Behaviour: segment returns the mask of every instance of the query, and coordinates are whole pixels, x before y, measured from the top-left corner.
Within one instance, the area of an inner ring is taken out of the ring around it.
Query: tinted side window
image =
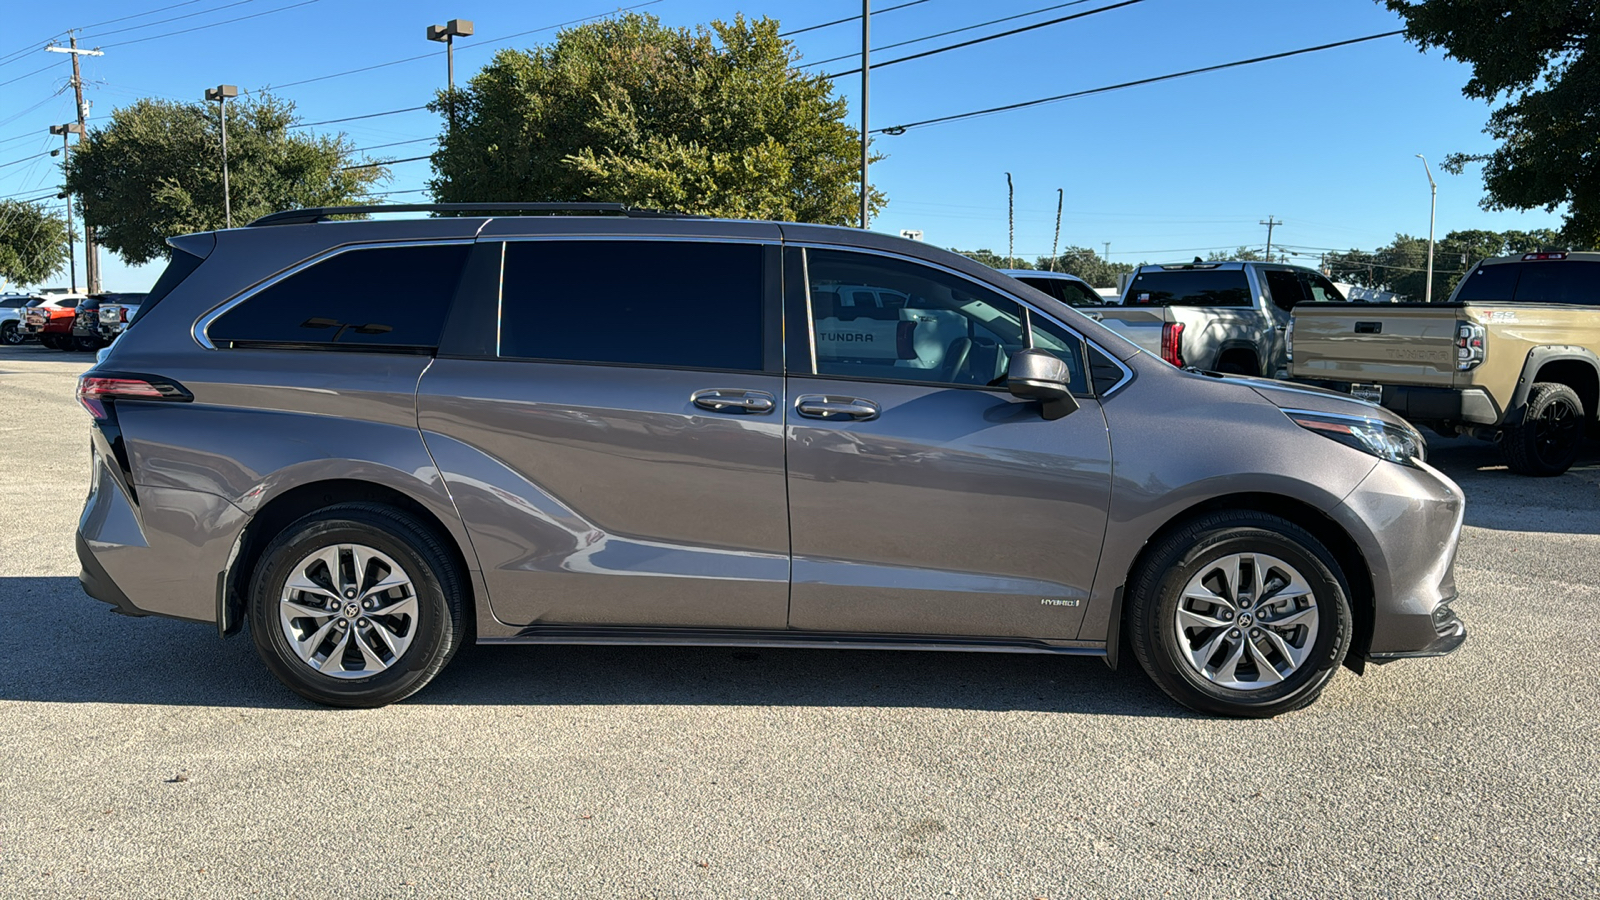
[[[1332,282],[1321,275],[1308,272],[1300,272],[1300,276],[1304,287],[1309,295],[1310,302],[1345,302],[1346,299]]]
[[[1131,306],[1145,305],[1166,306],[1220,306],[1239,307],[1252,305],[1248,281],[1243,270],[1200,269],[1192,270],[1145,271],[1138,273],[1128,287],[1125,303]]]
[[[207,333],[215,344],[316,347],[338,344],[342,348],[436,348],[440,330],[470,248],[468,244],[357,249],[332,256],[261,290],[211,324]]]
[[[1600,263],[1577,261],[1535,261],[1521,264],[1523,271],[1516,290],[1516,300],[1520,302],[1583,305],[1600,305]]]
[[[506,244],[501,305],[500,357],[702,369],[761,370],[763,359],[763,252],[760,245],[681,241],[525,241]]]
[[[1266,270],[1264,274],[1272,301],[1278,308],[1286,312],[1305,299],[1300,279],[1295,272],[1284,270]]]

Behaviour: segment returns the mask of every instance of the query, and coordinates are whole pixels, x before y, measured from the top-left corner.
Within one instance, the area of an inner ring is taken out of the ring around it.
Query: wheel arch
[[[1218,371],[1224,363],[1231,358],[1246,358],[1245,367],[1249,374],[1258,375],[1262,374],[1262,357],[1255,344],[1248,341],[1235,339],[1223,343],[1219,346],[1215,359],[1215,365]]]
[[[1527,400],[1534,383],[1551,382],[1563,384],[1573,389],[1583,404],[1586,417],[1594,421],[1600,411],[1600,356],[1587,348],[1576,346],[1545,346],[1532,349],[1526,359],[1503,424],[1512,425],[1520,423],[1525,413]]]
[[[341,503],[354,502],[378,503],[402,510],[435,534],[449,552],[468,594],[469,611],[476,607],[474,582],[467,557],[448,526],[424,504],[395,488],[374,482],[351,479],[327,479],[295,486],[271,498],[258,508],[236,541],[236,548],[222,577],[222,590],[219,597],[218,629],[225,636],[237,633],[244,623],[250,581],[266,547],[285,527],[311,512]]]
[[[1266,493],[1232,493],[1209,498],[1194,504],[1177,513],[1149,536],[1124,573],[1123,585],[1129,584],[1147,556],[1165,536],[1204,515],[1223,512],[1259,512],[1278,516],[1303,528],[1319,541],[1333,555],[1347,584],[1354,627],[1345,665],[1358,673],[1363,672],[1365,658],[1370,648],[1376,612],[1376,593],[1368,564],[1356,541],[1332,518],[1311,504],[1285,495]],[[1125,602],[1113,621],[1119,633],[1125,626],[1121,619],[1129,613]],[[1118,651],[1108,646],[1108,653],[1114,658]]]

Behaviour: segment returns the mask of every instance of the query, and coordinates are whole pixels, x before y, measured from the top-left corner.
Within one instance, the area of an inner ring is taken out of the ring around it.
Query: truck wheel
[[[17,323],[12,321],[7,321],[0,324],[0,341],[7,345],[17,345],[22,343],[25,339],[25,335],[19,331]]]
[[[1312,703],[1337,671],[1350,646],[1353,628],[1348,588],[1333,557],[1313,536],[1287,519],[1259,512],[1239,511],[1206,515],[1169,534],[1150,548],[1129,583],[1128,636],[1140,664],[1161,689],[1178,702],[1198,711],[1216,715],[1261,718],[1299,709]]]
[[[1576,459],[1581,445],[1586,420],[1582,402],[1572,388],[1560,383],[1535,383],[1529,393],[1522,421],[1504,430],[1500,442],[1511,471],[1524,475],[1540,477],[1557,476],[1567,471]]]
[[[68,349],[68,346],[62,342],[60,336],[53,334],[41,334],[38,338],[39,342],[44,346],[49,349],[61,351]]]

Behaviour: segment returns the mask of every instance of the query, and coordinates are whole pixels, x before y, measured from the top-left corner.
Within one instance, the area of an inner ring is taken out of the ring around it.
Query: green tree
[[[454,95],[441,94],[431,108],[443,112],[454,105],[456,126],[441,136],[431,188],[440,201],[603,201],[707,215],[853,225],[859,218],[859,132],[845,124],[846,105],[826,78],[797,69],[798,52],[778,35],[777,21],[736,19],[690,29],[664,28],[655,17],[634,14],[561,31],[553,45],[528,51],[504,50]],[[874,189],[870,206],[880,209],[885,198]]]
[[[1486,195],[1481,205],[1489,210],[1542,208],[1550,212],[1565,205],[1565,236],[1584,248],[1600,245],[1600,60],[1588,53],[1600,39],[1600,4],[1587,0],[1379,0],[1405,19],[1407,37],[1422,47],[1441,46],[1447,55],[1470,65],[1473,73],[1462,90],[1466,96],[1499,104],[1490,115],[1485,130],[1500,146],[1489,154],[1451,154],[1443,164],[1457,174],[1471,163],[1482,163]]]
[[[225,226],[221,172],[219,119],[215,105],[143,99],[114,112],[109,125],[91,130],[69,159],[67,189],[77,196],[88,223],[95,226],[100,243],[134,265],[166,256],[168,236]],[[290,131],[296,119],[293,104],[268,97],[243,99],[228,105],[229,182],[233,220],[237,224],[271,212],[300,207],[350,204],[366,199],[370,185],[388,175],[382,166],[352,168],[354,148],[345,135],[321,136]]]
[[[1427,239],[1397,233],[1394,241],[1373,251],[1354,250],[1328,255],[1327,264],[1333,280],[1390,291],[1421,302],[1426,291]],[[1436,242],[1432,303],[1447,300],[1460,278],[1482,259],[1564,247],[1559,234],[1548,230],[1495,232],[1484,230],[1463,230],[1449,233]]]
[[[1119,275],[1132,272],[1135,266],[1125,263],[1113,263],[1103,259],[1091,248],[1072,246],[1066,248],[1052,261],[1050,257],[1040,257],[1035,264],[1037,268],[1069,273],[1083,279],[1094,287],[1116,287]]]
[[[38,284],[64,268],[70,252],[70,235],[64,217],[41,204],[5,200],[0,202],[0,279],[22,284]]]
[[[1265,261],[1263,254],[1248,247],[1242,246],[1233,251],[1213,252],[1208,254],[1207,261]]]
[[[1036,266],[1020,257],[1007,258],[988,249],[982,249],[969,251],[951,248],[952,251],[982,264],[998,269],[1032,269]]]

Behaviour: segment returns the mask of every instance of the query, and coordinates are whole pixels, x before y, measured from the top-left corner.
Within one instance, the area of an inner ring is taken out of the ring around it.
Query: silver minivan
[[[923,244],[847,228],[671,216],[598,204],[558,207],[460,204],[288,211],[242,228],[173,238],[172,261],[127,331],[80,380],[78,396],[93,418],[93,481],[76,538],[86,592],[125,613],[211,622],[225,636],[247,627],[264,662],[289,688],[321,704],[374,707],[419,691],[464,643],[616,643],[1031,652],[1101,657],[1115,667],[1123,645],[1175,700],[1215,715],[1268,716],[1310,704],[1340,667],[1450,652],[1464,640],[1452,568],[1464,510],[1460,489],[1425,462],[1422,437],[1386,410],[1328,392],[1176,370],[1054,299],[960,256]],[[429,211],[428,218],[328,221],[333,214]],[[840,288],[895,300],[846,305]]]

